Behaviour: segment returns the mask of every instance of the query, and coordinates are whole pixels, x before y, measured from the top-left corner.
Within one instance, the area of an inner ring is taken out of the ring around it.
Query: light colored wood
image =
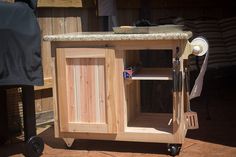
[[[134,80],[170,80],[174,79],[172,77],[172,68],[142,68],[136,72],[132,77],[131,79]]]
[[[82,30],[81,23],[81,19],[79,14],[74,11],[73,12],[72,17],[68,15],[69,9],[57,9],[47,8],[49,9],[44,8],[39,10],[39,20],[41,28],[43,35],[46,34],[60,34],[65,32],[69,33],[70,32],[74,32],[76,27],[72,26],[68,26],[71,22],[74,24],[78,23],[77,26],[77,31],[81,31]],[[57,91],[58,87],[57,88],[56,64],[55,53],[56,55],[55,43],[53,44],[43,41],[42,44],[42,54],[44,73],[44,77],[48,78],[52,77],[53,87],[53,97],[54,119],[55,137],[59,137],[59,133],[60,129],[59,125],[60,123],[59,117],[58,102],[58,95]],[[51,58],[52,55],[52,62],[51,60],[47,60],[47,58]],[[76,20],[78,22],[72,22],[72,20]],[[46,81],[46,85],[47,87],[47,83]],[[66,15],[66,17],[63,16]],[[52,69],[52,74],[51,72]],[[50,47],[51,44],[51,48]]]
[[[81,23],[81,19],[80,16],[82,16],[78,11],[78,9],[72,8],[60,9],[44,8],[38,10],[38,19],[41,31],[41,35],[44,36],[44,35],[59,34],[63,33],[80,32],[82,31]],[[41,51],[43,70],[44,76],[46,83],[46,87],[40,87],[40,89],[43,88],[48,88],[47,80],[46,79],[50,78],[52,79],[51,60],[51,53],[50,51],[51,47],[50,42],[46,41],[42,41],[41,44]],[[83,10],[83,12],[87,12],[87,10]],[[86,24],[85,22],[85,27],[87,27]],[[37,90],[39,89],[38,87]]]
[[[77,105],[76,107],[77,99],[77,82],[75,80],[76,75],[75,72],[76,71],[74,67],[76,62],[76,61],[70,59],[66,59],[66,78],[67,82],[66,86],[67,88],[65,92],[66,92],[66,96],[68,97],[68,102],[67,102],[69,113],[69,121],[72,122],[77,120]]]
[[[185,60],[187,60],[189,56],[190,55],[191,55],[193,50],[193,46],[187,41],[183,41],[182,39],[181,46],[183,49],[181,57],[182,58]]]
[[[45,114],[52,111],[53,108],[52,103],[53,99],[52,101],[52,92],[50,88],[48,89],[39,90],[35,91],[35,109],[36,113],[42,114],[46,113]],[[50,117],[48,117],[37,117],[41,119],[48,118]]]
[[[139,142],[158,143],[184,143],[181,140],[174,137],[173,134],[163,133],[159,134],[153,133],[132,133],[122,132],[118,134],[103,134],[85,133],[60,133],[60,136],[63,137],[71,137],[79,139],[87,139],[102,140],[106,140],[123,141],[128,141]]]
[[[66,89],[66,84],[64,76],[66,75],[65,72],[65,64],[66,66],[65,57],[63,51],[64,50],[58,50],[57,51],[56,46],[55,42],[53,46],[52,44],[52,56],[55,61],[54,60],[53,70],[54,86],[53,93],[54,97],[57,96],[54,98],[55,124],[55,136],[59,135],[59,131],[64,131],[68,130],[68,109],[66,105],[66,101],[64,95],[64,89]],[[60,34],[64,33],[65,28],[64,23],[64,17],[63,19],[64,13],[64,9],[60,9],[60,11],[56,10],[57,9],[52,9],[51,15],[56,18],[52,18],[52,34]],[[56,130],[56,129],[60,129],[58,130]],[[62,52],[57,52],[60,51]],[[56,70],[59,69],[61,70]]]
[[[140,93],[136,93],[139,92],[138,87],[139,87],[138,84],[139,86],[139,81],[134,81],[125,87],[126,91],[125,90],[126,98],[126,103],[127,103],[126,107],[127,113],[126,112],[127,116],[127,122],[128,122],[134,119],[135,118],[136,118],[140,111],[139,110],[141,104],[140,103]]]
[[[99,48],[101,49],[97,48],[96,49],[94,48],[95,49],[87,48],[72,48],[64,50],[66,51],[66,58],[105,58],[104,48]],[[79,53],[74,53],[77,52],[78,52],[79,49]]]
[[[115,80],[114,88],[118,90],[113,91],[115,92],[115,93],[116,113],[117,111],[117,128],[118,126],[117,133],[124,132],[124,128],[128,125],[127,124],[125,121],[124,107],[128,104],[126,104],[125,89],[125,83],[122,75],[124,68],[124,62],[125,52],[123,51],[116,51],[115,54],[115,72],[114,76]],[[122,104],[124,105],[121,105]]]
[[[69,0],[71,1],[67,0],[39,0],[38,3],[38,7],[80,7],[84,6],[82,4],[82,0]]]
[[[109,125],[108,126],[108,132],[111,133],[115,133],[117,132],[117,128],[116,109],[114,90],[114,85],[115,77],[114,79],[115,71],[115,50],[113,49],[106,49],[106,105],[107,121]]]
[[[71,138],[63,138],[63,139],[69,149],[73,144],[75,139]]]
[[[64,17],[65,13],[65,9],[62,8],[58,9],[54,9],[53,7],[52,12],[52,16],[55,18],[52,18],[52,34],[61,34],[65,33],[65,21]]]
[[[68,105],[74,104],[73,106],[69,107],[71,111],[70,112],[70,116],[73,116],[72,120],[75,122],[89,122],[87,123],[93,122],[104,123],[106,122],[105,117],[105,77],[104,79],[105,71],[105,58],[101,59],[102,58],[82,58],[84,59],[79,58],[75,59],[67,58],[67,89],[68,93],[67,97],[71,98],[71,101],[68,102]],[[79,52],[84,50],[82,48]]]
[[[107,133],[108,131],[108,125],[104,123],[83,123],[75,122],[71,122],[70,121],[69,126],[68,132],[74,132],[87,133],[85,132],[90,133]]]
[[[44,78],[44,86],[34,86],[34,90],[41,90],[51,88],[53,87],[52,78]]]
[[[57,60],[57,76],[59,84],[57,84],[58,88],[58,94],[62,98],[58,97],[59,103],[60,131],[65,132],[72,132],[76,131],[81,132],[89,132],[89,130],[92,132],[103,133],[107,132],[111,133],[116,132],[117,127],[116,122],[114,99],[113,83],[112,79],[114,79],[114,62],[115,54],[114,50],[109,49],[105,48],[92,48],[88,49],[80,48],[77,49],[73,48],[57,48],[56,56]],[[82,59],[80,55],[74,55],[82,53]],[[92,53],[97,57],[93,58]],[[87,58],[85,52],[88,52]]]
[[[185,103],[186,101],[184,100],[185,98],[186,93],[185,88],[185,73],[184,69],[185,65],[184,64],[184,60],[188,58],[188,56],[184,54],[190,54],[189,49],[190,48],[185,48],[189,46],[187,41],[181,40],[178,45],[179,45],[180,51],[179,53],[183,55],[180,55],[180,70],[182,77],[182,91],[177,92],[178,101],[177,102],[178,105],[176,111],[177,116],[179,123],[178,125],[174,125],[174,131],[175,139],[183,142],[187,131],[186,120],[186,118],[184,114],[184,109]]]
[[[101,58],[106,60],[102,63],[105,67],[105,73],[104,75],[105,85],[104,89],[105,93],[105,121],[97,121],[93,116],[89,117],[90,113],[97,113],[97,108],[89,110],[90,109],[84,107],[82,112],[89,113],[83,116],[84,119],[80,121],[77,119],[68,122],[68,130],[63,132],[64,131],[59,130],[59,137],[69,137],[85,139],[96,139],[111,140],[132,141],[151,142],[172,143],[182,143],[187,131],[184,113],[184,96],[183,91],[173,93],[175,105],[173,108],[175,110],[173,115],[163,114],[141,114],[140,111],[140,89],[139,81],[132,81],[129,85],[125,84],[122,74],[125,66],[137,64],[140,59],[133,51],[125,51],[132,49],[136,50],[141,49],[169,49],[173,50],[179,47],[180,49],[180,54],[186,53],[185,52],[186,41],[172,40],[168,40],[164,41],[131,41],[123,42],[115,41],[87,42],[55,42],[55,47],[65,47],[61,49],[71,48],[70,53],[68,50],[67,59],[69,64],[97,65]],[[99,75],[96,74],[96,69],[93,65],[93,68],[89,68],[85,70],[80,69],[75,73],[76,75],[82,71],[87,71],[82,74],[87,75],[87,79],[90,83],[89,87],[96,87],[95,93],[99,93],[102,91],[94,82]],[[92,105],[100,96],[93,94],[94,95],[87,103]],[[180,69],[184,79],[183,65],[182,64],[184,56],[180,56],[180,63],[181,61]],[[87,59],[84,50],[96,50],[93,57],[92,53],[88,53]],[[100,49],[104,49],[105,55],[96,54]],[[86,87],[82,87],[80,90],[84,91]],[[59,106],[59,116],[60,114],[60,103]],[[184,89],[184,85],[182,83],[182,89]],[[69,94],[66,98],[70,99]],[[89,105],[83,105],[90,108]],[[108,48],[101,48],[105,46]],[[83,100],[85,104],[87,101]],[[176,122],[178,118],[178,125]],[[82,57],[79,56],[80,52]],[[71,88],[74,86],[72,83]]]
[[[147,133],[166,134],[171,134],[173,130],[172,127],[172,125],[170,125],[170,120],[171,122],[173,117],[172,114],[168,114],[152,113],[153,114],[147,113],[141,113],[141,114],[136,116],[135,119],[132,120],[128,122],[128,126],[125,128],[125,132],[136,133]]]
[[[64,18],[65,30],[66,33],[76,32],[80,32],[82,30],[79,30],[79,25],[77,19],[77,10],[79,9],[71,8],[69,9],[65,9],[64,14],[65,14]]]
[[[141,82],[140,81],[136,81],[136,96],[135,94],[137,106],[136,105],[134,109],[137,114],[141,113],[141,89],[140,84]]]
[[[64,132],[68,131],[69,115],[68,115],[69,113],[67,104],[68,100],[67,101],[68,97],[65,95],[67,94],[65,90],[67,89],[67,85],[66,87],[67,82],[66,77],[66,60],[65,56],[64,49],[57,49],[56,52],[56,69],[58,69],[57,71],[56,78],[57,76],[58,98],[59,113],[60,123],[60,131]]]
[[[139,110],[141,105],[140,100],[140,96],[138,96],[140,93],[139,88],[141,87],[139,86],[140,82],[136,80],[131,82],[130,82],[127,84],[126,82],[125,91],[125,96],[126,104],[124,107],[124,114],[126,114],[122,116],[124,117],[126,124],[125,122],[125,127],[127,127],[129,121],[133,119],[139,114],[140,110]],[[124,57],[125,63],[125,67],[134,66],[139,64],[140,60],[139,52],[137,51],[130,50],[126,52]]]
[[[183,89],[184,97],[184,116],[186,121],[186,125],[185,123],[187,129],[198,129],[199,127],[198,120],[198,116],[196,112],[191,111],[190,106],[190,97],[189,92],[187,88],[187,86],[191,86],[186,84],[190,83],[186,81],[191,78],[189,78],[188,69],[188,62],[187,58],[189,57],[182,57],[186,59],[183,60],[183,66],[185,74],[184,82],[184,86],[185,88]],[[184,50],[184,55],[192,53],[192,47],[188,41],[187,43]]]
[[[54,118],[54,131],[55,137],[59,137],[60,135],[60,130],[59,123],[60,125],[59,117],[59,113],[58,109],[59,107],[58,100],[58,96],[57,89],[58,89],[57,85],[56,66],[57,68],[56,63],[56,57],[55,59],[56,50],[55,43],[52,42],[51,45],[51,53],[52,57],[51,61],[52,71],[53,83],[52,81],[53,85],[53,102]]]
[[[50,52],[51,44],[52,43],[44,41],[46,42],[41,42],[41,54],[43,70],[44,80],[44,86],[35,86],[34,89],[37,92],[39,92],[41,97],[35,101],[36,106],[37,107],[35,108],[40,110],[40,112],[44,111],[48,111],[52,110],[53,106],[53,100],[52,95],[49,95],[45,96],[44,92],[49,91],[53,86],[52,74],[51,63],[51,54]],[[42,36],[47,35],[51,35],[52,33],[52,21],[51,16],[52,14],[50,9],[45,9],[45,10],[40,12],[41,16],[37,18],[39,19],[38,20]]]
[[[47,41],[43,41],[42,43],[41,41],[41,53],[43,69],[44,79],[45,80],[46,84],[44,85],[48,86],[46,79],[50,78],[52,79],[52,72],[50,64],[51,64],[51,55],[50,53],[51,43]],[[52,25],[52,18],[49,16],[52,16],[52,11],[50,9],[46,9],[42,11],[41,10],[40,15],[43,16],[38,18],[38,19],[41,31],[41,34],[42,36],[47,35],[51,35],[53,30]]]
[[[185,112],[186,124],[186,128],[189,129],[198,129],[199,128],[198,119],[197,113],[192,111],[191,112],[189,111],[190,112]]]

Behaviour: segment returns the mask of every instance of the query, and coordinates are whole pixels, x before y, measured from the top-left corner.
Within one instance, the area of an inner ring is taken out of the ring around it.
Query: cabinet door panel
[[[66,59],[66,72],[67,88],[67,92],[68,104],[70,104],[69,111],[69,122],[102,123],[106,123],[105,108],[105,77],[104,79],[105,71],[105,59],[101,58],[78,58],[74,59]]]
[[[102,48],[63,48],[57,50],[57,73],[58,93],[59,115],[60,131],[65,132],[83,132],[106,133],[116,133],[115,112],[114,96],[112,86],[113,82],[110,78],[113,74],[115,70],[110,70],[113,68],[112,57],[114,57],[114,50]]]

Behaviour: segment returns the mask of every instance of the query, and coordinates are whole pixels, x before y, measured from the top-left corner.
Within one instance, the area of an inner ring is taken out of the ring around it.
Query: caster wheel
[[[169,152],[171,156],[175,156],[179,154],[181,149],[181,146],[183,145],[179,144],[169,144],[168,147],[168,152]]]
[[[26,146],[26,156],[33,157],[37,157],[41,156],[44,149],[44,141],[42,140],[43,139],[37,136],[34,136],[32,137],[27,141]]]

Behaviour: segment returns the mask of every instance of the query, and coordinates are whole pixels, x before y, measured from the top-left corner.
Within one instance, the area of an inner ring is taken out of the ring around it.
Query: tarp
[[[0,85],[43,85],[43,74],[41,60],[41,42],[40,29],[33,9],[29,7],[29,5],[23,2],[7,3],[0,1]]]

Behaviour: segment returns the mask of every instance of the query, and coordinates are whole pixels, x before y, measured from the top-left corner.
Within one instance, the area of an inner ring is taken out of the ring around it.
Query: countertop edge
[[[185,39],[187,40],[192,37],[192,32],[188,31],[184,32],[173,32],[163,33],[143,34],[115,34],[111,32],[98,32],[94,33],[90,32],[78,33],[79,32],[66,34],[50,35],[45,35],[43,38],[44,41],[122,41],[141,40],[180,40]]]

